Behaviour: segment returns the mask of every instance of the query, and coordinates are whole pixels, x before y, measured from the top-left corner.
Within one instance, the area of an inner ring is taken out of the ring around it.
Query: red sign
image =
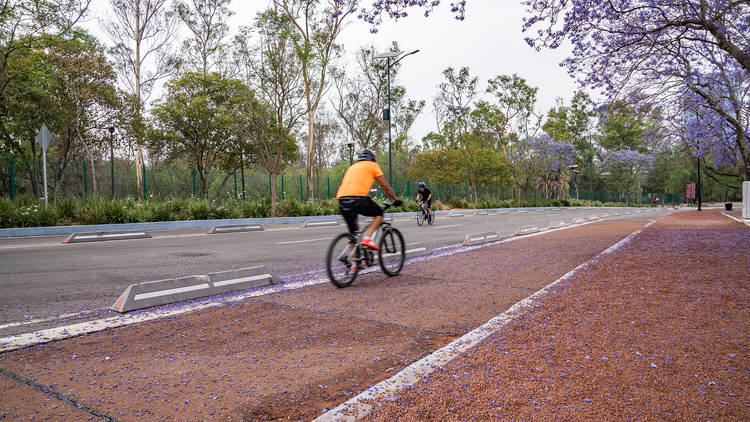
[[[686,198],[689,199],[695,199],[695,183],[687,183],[686,186]]]

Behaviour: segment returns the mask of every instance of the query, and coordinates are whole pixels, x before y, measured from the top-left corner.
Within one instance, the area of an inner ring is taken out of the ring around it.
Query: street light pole
[[[392,146],[391,123],[391,101],[390,78],[390,71],[391,67],[390,60],[390,56],[387,59],[387,85],[388,111],[387,115],[388,127],[388,145],[389,167],[389,185],[393,187],[392,176]]]
[[[111,195],[113,199],[115,196],[114,173],[114,164],[113,151],[114,135],[115,127],[110,127],[108,128],[110,135],[110,156],[111,178]]]
[[[698,149],[697,156],[697,176],[696,197],[698,206],[697,210],[702,211],[701,207],[702,203],[701,186],[701,175],[700,154],[699,156],[700,152]]]
[[[395,65],[404,58],[420,51],[421,50],[417,49],[400,57],[399,59],[392,63],[391,62],[391,58],[397,57],[404,52],[394,52],[382,53],[375,56],[376,59],[383,58],[387,58],[387,99],[388,105],[386,110],[384,110],[384,119],[388,121],[388,145],[389,167],[389,185],[393,186],[392,177],[392,146],[391,123],[391,100],[390,77],[390,68]]]
[[[593,143],[591,138],[589,135],[590,151],[590,155],[589,159],[590,163],[590,176],[589,174],[590,182],[590,196],[589,200],[593,202],[593,157],[594,153],[593,148]]]

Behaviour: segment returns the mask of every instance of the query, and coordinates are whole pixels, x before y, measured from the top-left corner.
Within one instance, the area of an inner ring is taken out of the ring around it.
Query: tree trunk
[[[314,200],[314,195],[312,179],[313,160],[314,144],[314,114],[315,110],[311,107],[308,112],[308,138],[307,161],[307,200],[310,201]]]
[[[270,182],[271,198],[271,216],[274,217],[276,216],[277,202],[277,189],[276,176],[275,172],[271,172]]]
[[[91,151],[87,151],[87,153],[90,163],[90,167],[92,179],[92,188],[94,196],[99,196],[98,183],[97,178],[96,165],[93,156],[90,152]]]
[[[138,195],[138,200],[142,200],[144,196],[143,173],[143,168],[144,164],[142,150],[139,145],[136,157],[136,175]]]

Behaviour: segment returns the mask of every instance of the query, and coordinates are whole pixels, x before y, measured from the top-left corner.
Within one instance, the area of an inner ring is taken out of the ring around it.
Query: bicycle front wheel
[[[355,279],[359,271],[359,264],[360,260],[358,256],[359,249],[355,246],[355,237],[348,233],[342,233],[333,240],[328,249],[326,259],[326,268],[330,280],[336,287],[341,288],[348,287]]]
[[[424,222],[425,216],[424,211],[421,209],[417,212],[416,217],[416,221],[418,225],[418,226],[422,226],[423,222]]]
[[[384,232],[379,244],[378,256],[381,268],[385,274],[391,277],[398,275],[403,267],[405,260],[405,248],[404,239],[400,231],[394,228],[390,228]]]

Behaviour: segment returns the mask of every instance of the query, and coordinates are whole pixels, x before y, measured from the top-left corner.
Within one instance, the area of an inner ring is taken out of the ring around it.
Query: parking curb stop
[[[102,241],[121,240],[149,238],[153,237],[147,231],[101,231],[97,232],[76,232],[71,234],[61,242],[66,244],[73,243],[78,243]]]
[[[273,284],[279,281],[277,277],[267,271],[265,266],[255,266],[247,268],[213,273],[206,275],[196,275],[131,284],[125,290],[112,305],[111,309],[121,313],[203,297],[240,290],[244,290]]]
[[[486,232],[471,234],[467,234],[463,242],[464,246],[469,246],[489,242],[500,240],[500,236],[497,232],[491,231],[490,232]]]

